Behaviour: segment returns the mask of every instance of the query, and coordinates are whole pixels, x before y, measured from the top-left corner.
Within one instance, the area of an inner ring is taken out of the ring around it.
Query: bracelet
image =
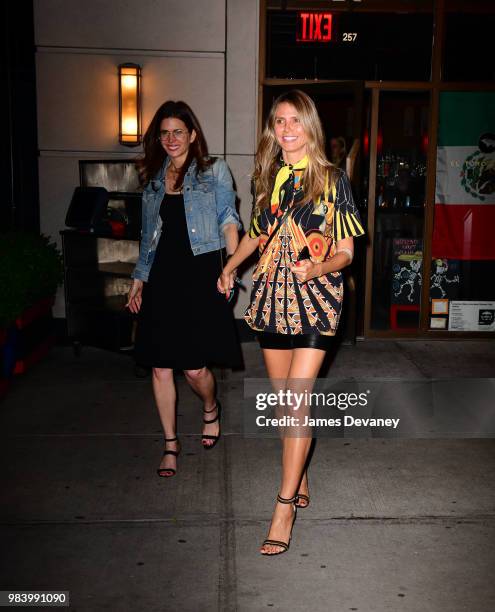
[[[341,249],[337,249],[336,254],[338,253],[345,252],[349,257],[349,263],[351,263],[353,259],[353,253],[351,249],[344,247],[339,248]]]

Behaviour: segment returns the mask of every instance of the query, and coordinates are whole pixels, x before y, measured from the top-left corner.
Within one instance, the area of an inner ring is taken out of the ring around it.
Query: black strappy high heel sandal
[[[295,504],[297,508],[299,508],[303,509],[308,507],[310,503],[310,499],[309,492],[308,490],[308,496],[307,494],[297,493],[296,496],[296,500]],[[307,487],[308,485],[307,472],[305,472]],[[300,501],[301,500],[306,503],[301,504]]]
[[[304,494],[297,494],[296,497],[296,502],[295,504],[297,508],[299,508],[303,509],[308,507],[310,503],[310,497]],[[306,503],[302,505],[298,503],[300,498],[301,499],[307,502]]]
[[[292,524],[289,536],[289,541],[287,542],[269,539],[264,539],[262,546],[267,545],[271,545],[278,546],[283,549],[274,553],[262,552],[260,553],[266,556],[273,556],[284,553],[289,550],[290,542],[292,533],[292,529],[296,518],[297,508],[296,503],[297,499],[297,495],[289,499],[283,498],[278,494],[277,497],[277,502],[285,504],[294,504],[294,515]]]
[[[177,441],[178,451],[169,450],[165,449],[162,456],[169,455],[174,455],[176,458],[179,455],[181,448],[180,442],[177,437],[170,439],[165,438],[165,442]],[[171,477],[176,474],[176,470],[172,468],[158,468],[157,471],[158,476],[163,477]]]
[[[221,435],[220,428],[218,436],[202,434],[202,439],[202,445],[205,450],[209,450],[213,448],[216,444],[220,438]],[[208,424],[216,422],[218,420],[220,423],[221,410],[221,406],[220,401],[216,398],[216,403],[214,408],[212,410],[208,411],[203,410],[203,412],[207,414],[217,410],[217,416],[211,420],[207,420],[203,419],[203,423]],[[204,440],[215,440],[212,444],[207,445],[203,443]]]

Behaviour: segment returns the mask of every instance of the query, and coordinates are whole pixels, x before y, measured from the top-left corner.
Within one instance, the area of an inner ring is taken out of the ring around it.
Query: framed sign
[[[450,301],[449,318],[449,331],[475,331],[488,332],[495,331],[495,302],[489,301],[455,301]]]
[[[449,311],[448,306],[449,299],[437,299],[432,299],[431,310],[432,314],[437,315],[443,314],[447,315]]]

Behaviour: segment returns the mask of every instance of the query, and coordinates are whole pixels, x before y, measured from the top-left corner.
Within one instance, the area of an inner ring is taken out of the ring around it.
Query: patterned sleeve
[[[259,225],[259,217],[256,205],[256,197],[254,181],[251,181],[251,193],[253,197],[252,200],[252,206],[251,219],[248,233],[250,238],[254,239],[258,237],[261,233]]]
[[[333,236],[334,241],[338,241],[351,236],[360,236],[365,234],[359,212],[355,204],[352,193],[351,185],[346,173],[342,171],[336,183],[334,193],[334,200],[335,204],[334,209]]]

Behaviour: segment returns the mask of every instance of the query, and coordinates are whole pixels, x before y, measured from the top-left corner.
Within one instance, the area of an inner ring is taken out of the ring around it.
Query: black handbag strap
[[[281,228],[285,223],[290,215],[292,208],[288,207],[286,211],[283,214],[279,221],[279,223],[277,227],[270,235],[264,247],[263,251],[264,253],[275,236],[279,231]]]

